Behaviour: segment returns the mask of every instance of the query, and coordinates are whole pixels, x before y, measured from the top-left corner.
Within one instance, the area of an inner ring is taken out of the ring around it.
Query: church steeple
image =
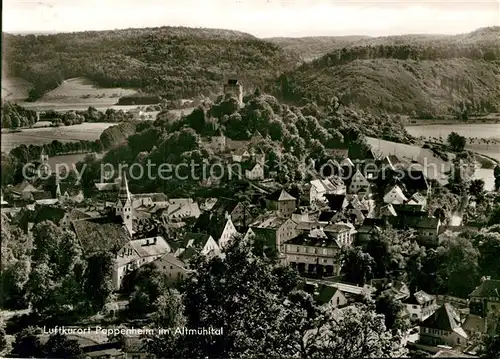
[[[133,211],[132,200],[131,195],[128,188],[128,184],[125,171],[121,173],[120,184],[117,201],[115,207],[115,211],[116,215],[121,217],[125,226],[131,235],[133,231]]]
[[[121,175],[120,182],[120,186],[118,194],[118,201],[123,205],[127,202],[131,200],[131,198],[128,186],[128,182],[126,177],[126,173],[124,170]]]

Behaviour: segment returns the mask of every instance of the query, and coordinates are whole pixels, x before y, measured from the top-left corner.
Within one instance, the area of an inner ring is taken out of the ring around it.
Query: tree
[[[72,358],[76,359],[83,358],[83,352],[77,340],[75,339],[69,339],[65,334],[57,333],[50,336],[47,342],[44,346],[44,350],[47,358]]]
[[[315,344],[315,352],[309,357],[314,358],[353,358],[386,357],[402,357],[408,352],[401,344],[401,340],[394,337],[386,328],[383,315],[376,314],[370,307],[363,305],[358,305],[327,312],[328,320],[326,324],[319,329],[320,333],[320,337]],[[314,329],[311,334],[315,333]]]
[[[483,196],[485,184],[484,180],[480,179],[475,179],[477,180],[472,180],[469,185],[469,193],[477,198],[481,198]]]
[[[89,309],[95,311],[101,310],[106,303],[110,301],[113,290],[112,278],[113,264],[113,258],[111,253],[104,252],[100,252],[91,256],[88,260],[88,262],[84,276],[84,285],[83,283],[84,293],[88,294],[87,298]]]
[[[485,336],[484,341],[485,348],[482,357],[486,358],[495,359],[499,359],[500,357],[500,334],[496,334],[498,335],[489,335]]]
[[[458,152],[460,152],[464,150],[466,143],[466,137],[462,136],[455,132],[451,132],[448,136],[447,140],[449,144],[453,151]]]
[[[479,256],[478,263],[481,275],[490,276],[493,278],[500,278],[500,261],[497,259],[500,252],[500,233],[490,232],[485,233],[483,232],[474,232],[470,234],[464,232],[461,236],[470,240],[478,251]]]
[[[475,287],[479,279],[479,267],[478,262],[479,254],[470,241],[465,238],[458,236],[459,237],[445,239],[441,245],[437,250],[439,267],[436,274],[440,277],[443,284],[442,292],[457,296],[465,299]]]
[[[355,284],[363,285],[373,278],[373,270],[375,266],[375,261],[368,253],[364,253],[360,247],[347,247],[342,249],[342,263],[343,261],[342,271],[347,281]]]
[[[400,301],[396,299],[390,294],[386,293],[379,296],[376,301],[376,312],[384,315],[385,323],[387,329],[392,330],[395,334],[399,329],[402,333],[409,329],[409,323],[408,319],[404,317],[405,307]]]
[[[291,269],[283,268],[275,268],[272,260],[261,257],[253,253],[251,241],[232,241],[225,253],[225,258],[206,259],[200,256],[195,259],[193,267],[197,268],[197,273],[186,281],[184,289],[184,301],[187,326],[192,328],[205,327],[223,328],[224,337],[198,337],[194,340],[190,337],[183,337],[188,341],[191,352],[191,356],[214,356],[221,357],[259,354],[269,356],[275,356],[283,350],[281,337],[279,315],[285,295],[298,284],[296,274],[292,275]],[[214,293],[226,293],[222,297]]]
[[[150,264],[142,267],[131,277],[127,278],[126,287],[133,287],[133,292],[131,295],[128,309],[130,310],[131,314],[139,316],[157,309],[156,302],[162,294],[169,290],[168,279],[164,272],[159,271],[154,265]]]
[[[3,320],[3,319],[0,318],[0,354],[4,351],[7,345],[6,333],[5,328],[5,324]]]
[[[185,324],[185,320],[182,313],[183,309],[182,297],[178,291],[174,289],[168,289],[165,294],[161,294],[156,300],[154,304],[156,310],[154,314],[154,321],[157,326],[161,328],[170,328],[181,327]]]
[[[21,358],[29,358],[36,357],[34,358],[44,357],[43,348],[38,337],[41,332],[38,328],[29,327],[22,330],[15,335],[15,340],[12,346],[11,355]]]

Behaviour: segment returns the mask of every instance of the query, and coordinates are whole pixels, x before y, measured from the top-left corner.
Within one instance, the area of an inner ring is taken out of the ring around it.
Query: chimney
[[[153,241],[154,246],[157,242],[157,237],[154,237],[153,240]]]

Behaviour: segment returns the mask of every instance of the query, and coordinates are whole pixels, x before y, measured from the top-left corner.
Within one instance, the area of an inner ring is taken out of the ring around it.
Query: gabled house
[[[312,207],[317,204],[322,205],[326,203],[326,198],[323,196],[326,194],[345,194],[345,186],[342,186],[336,182],[336,184],[332,183],[329,179],[318,179],[310,181],[309,197],[309,201]]]
[[[244,147],[239,147],[241,148],[237,148],[232,154],[232,161],[235,162],[240,163],[250,159],[251,157],[251,155],[249,151]]]
[[[353,223],[357,225],[363,223],[366,217],[363,213],[364,206],[363,206],[361,202],[357,201],[351,201],[345,209],[344,212],[345,215],[349,221],[349,222]]]
[[[283,190],[278,189],[269,195],[266,199],[266,205],[268,209],[274,211],[279,215],[285,217],[289,217],[295,212],[296,208],[296,202],[297,202],[296,198],[292,196],[287,192]]]
[[[407,202],[408,200],[406,196],[404,194],[402,188],[397,185],[396,185],[392,188],[385,194],[383,199],[384,203],[389,204],[403,204]]]
[[[59,200],[60,204],[70,200],[75,202],[80,203],[85,199],[82,188],[81,188],[70,183],[65,183],[57,182],[55,197]]]
[[[28,200],[33,200],[33,193],[38,192],[40,191],[36,188],[26,180],[23,181],[23,182],[16,186],[11,189],[11,191],[12,195],[20,197],[21,199]]]
[[[331,307],[332,308],[340,308],[348,305],[348,300],[343,292],[337,287],[323,284],[319,284],[314,290],[313,296],[316,301],[322,305]]]
[[[178,258],[171,253],[167,253],[152,262],[152,263],[156,268],[166,274],[170,280],[174,282],[180,280],[181,280],[194,271],[189,269],[188,265]]]
[[[402,182],[407,191],[411,194],[418,192],[427,197],[428,194],[431,187],[423,170],[415,168],[417,166],[410,166],[404,173],[402,177]],[[428,167],[431,169],[431,166]]]
[[[304,232],[286,242],[283,246],[283,253],[286,255],[288,263],[297,268],[300,272],[319,273],[321,272],[326,275],[337,275],[340,271],[341,265],[338,259],[338,254],[343,246],[348,246],[352,243],[351,228],[346,225],[329,225],[323,228],[319,226],[310,229],[309,233]]]
[[[423,245],[436,246],[438,245],[438,236],[441,223],[439,219],[435,217],[420,216],[419,214],[415,215],[411,215],[408,213],[405,215],[399,215],[395,217],[388,217],[387,220],[394,228],[403,230],[411,228],[415,229],[418,234],[418,238],[422,243]],[[394,206],[397,214],[399,210]]]
[[[329,237],[334,239],[343,246],[350,246],[354,241],[357,232],[351,224],[351,226],[347,224],[343,223],[338,223],[334,224],[329,224],[322,229]]]
[[[296,236],[298,232],[296,231],[297,224],[293,221],[284,217],[263,215],[256,220],[250,227],[250,228],[254,233],[263,235],[271,241],[269,244],[273,243],[277,250],[281,250],[284,243]]]
[[[245,171],[245,177],[249,180],[262,180],[265,178],[264,173],[264,169],[263,165],[257,162],[251,161],[250,162],[246,162],[243,167]]]
[[[168,201],[168,205],[163,212],[164,217],[170,220],[175,219],[198,218],[201,214],[201,212],[197,202],[193,201],[193,199],[190,198],[186,199],[171,199]]]
[[[222,222],[219,223],[218,229],[221,231],[216,234],[217,241],[219,248],[223,249],[229,242],[234,236],[238,234],[238,232],[231,219],[232,218],[228,216],[226,220]]]
[[[115,253],[127,243],[131,240],[131,234],[123,223],[122,217],[100,217],[73,221],[72,220],[71,225],[84,251],[87,255],[100,251],[105,251]]]
[[[237,228],[244,227],[251,223],[254,216],[251,210],[251,206],[239,201],[235,200],[220,198],[212,207],[208,215],[212,214],[218,217],[222,217],[228,215],[230,216],[233,223]],[[207,213],[204,213],[203,216],[207,216]]]
[[[363,222],[361,226],[357,230],[357,243],[362,246],[366,245],[371,239],[374,234],[380,233],[384,225],[383,220],[374,218],[366,218]]]
[[[156,236],[156,237],[132,240],[125,244],[118,252],[116,256],[112,277],[115,290],[119,290],[121,287],[122,281],[125,275],[129,272],[135,271],[140,267],[155,260],[172,251],[172,249],[162,236]]]
[[[435,296],[430,295],[423,291],[417,291],[411,295],[405,300],[403,302],[409,315],[410,320],[415,321],[422,321],[426,319],[435,312],[438,306],[437,305]]]
[[[418,192],[415,192],[410,198],[407,204],[411,205],[415,205],[422,206],[424,209],[427,205],[427,200],[425,196]]]
[[[93,217],[92,216],[78,209],[74,208],[64,214],[63,218],[60,220],[59,225],[64,229],[71,229],[71,223],[72,221],[89,219]]]
[[[370,185],[369,181],[366,178],[358,169],[351,178],[348,190],[349,193],[365,193],[369,191]]]
[[[389,203],[384,206],[383,205],[380,209],[380,215],[382,218],[385,217],[390,217],[397,216],[397,214],[392,204]]]
[[[131,195],[132,199],[132,204],[133,208],[144,207],[151,207],[156,204],[160,204],[168,201],[168,197],[162,193],[142,193],[140,194],[135,194]],[[192,199],[186,199],[186,201],[191,201],[192,203]]]
[[[445,345],[452,347],[462,346],[466,344],[468,339],[468,336],[461,326],[462,324],[460,312],[449,303],[445,303],[439,308],[429,317],[420,324],[420,343],[434,346]]]
[[[333,213],[341,212],[348,206],[349,202],[345,194],[330,194],[326,193],[328,194],[323,194],[326,199],[330,211],[335,212]]]
[[[185,262],[189,261],[189,260],[195,253],[199,253],[203,255],[216,255],[220,253],[220,249],[217,243],[211,235],[203,233],[186,233],[180,243],[176,243],[177,248],[174,253],[175,257],[180,257]]]
[[[500,280],[494,280],[488,277],[482,279],[482,283],[475,288],[473,292],[469,294],[470,303],[469,305],[470,309],[470,313],[484,317],[485,317],[491,312],[500,309]]]
[[[346,283],[335,281],[331,281],[310,279],[306,279],[304,289],[305,291],[314,295],[314,293],[318,293],[321,286],[325,286],[333,288],[339,290],[346,299],[348,303],[344,304],[340,304],[343,302],[339,300],[339,307],[343,307],[345,306],[363,299],[365,297],[369,297],[374,293],[374,288],[368,285],[362,286],[354,285]],[[338,300],[333,300],[336,302]]]
[[[397,300],[406,300],[410,295],[410,291],[407,285],[403,282],[398,280],[394,280],[390,281],[386,278],[381,279],[376,279],[372,280],[373,285],[377,287],[381,292],[381,294],[389,295],[393,297]]]

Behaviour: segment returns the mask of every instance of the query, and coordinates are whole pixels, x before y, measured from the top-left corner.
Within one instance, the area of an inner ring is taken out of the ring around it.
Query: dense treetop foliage
[[[320,104],[324,104],[333,93],[342,93],[344,102],[356,104],[364,108],[381,109],[393,112],[411,114],[415,111],[417,116],[431,118],[440,114],[455,113],[458,107],[466,107],[470,113],[492,112],[497,111],[500,79],[500,45],[498,41],[500,34],[500,27],[492,27],[477,30],[468,34],[452,36],[436,36],[410,35],[362,39],[342,47],[333,44],[325,55],[282,75],[277,82],[279,90],[287,100],[299,101],[303,98],[315,100]],[[283,42],[286,48],[289,42]]]
[[[367,47],[373,51],[373,47],[378,46],[411,46],[416,48],[412,50],[408,49],[409,54],[416,56],[426,47],[433,43],[436,48],[446,48],[459,50],[463,47],[474,45],[474,48],[485,50],[487,58],[495,52],[490,49],[490,45],[498,46],[498,27],[489,27],[487,28],[481,28],[467,34],[453,35],[406,35],[377,37],[361,36],[324,36],[310,37],[290,38],[282,37],[265,39],[284,48],[289,51],[297,53],[304,61],[320,57],[333,51],[345,48],[360,48]],[[477,50],[476,57],[479,57],[481,53]],[[483,51],[483,59],[485,54]]]
[[[21,127],[30,127],[38,121],[38,117],[36,111],[27,109],[14,103],[4,102],[1,109],[1,127],[14,130]]]
[[[314,100],[321,106],[327,104],[332,96],[341,94],[342,102],[366,108],[414,115],[425,119],[447,114],[477,114],[497,111],[500,95],[500,46],[498,41],[500,27],[483,28],[467,34],[453,36],[409,35],[374,38],[357,36],[337,37],[258,39],[245,33],[221,30],[162,27],[155,28],[24,36],[4,34],[6,74],[23,78],[33,84],[29,97],[35,100],[68,78],[84,76],[104,87],[126,87],[135,88],[146,94],[162,96],[169,99],[192,98],[201,94],[206,96],[220,93],[222,84],[227,76],[238,75],[247,89],[258,87],[294,103]]]
[[[344,103],[351,104],[372,110],[384,110],[395,113],[402,113],[421,118],[434,118],[439,115],[454,115],[465,108],[472,114],[479,114],[497,111],[498,101],[500,97],[500,67],[498,62],[460,58],[433,60],[405,60],[394,58],[354,58],[350,61],[339,64],[330,61],[328,56],[310,64],[306,64],[296,70],[282,75],[276,83],[283,97],[289,101],[314,100],[320,105],[325,104],[332,95],[338,95]]]
[[[5,45],[4,59],[9,75],[23,78],[34,84],[29,96],[34,100],[57,86],[65,79],[84,76],[104,87],[126,87],[139,89],[144,92],[157,94],[169,98],[184,98],[193,97],[201,93],[207,95],[220,92],[220,86],[226,76],[237,74],[250,86],[262,85],[278,75],[282,69],[290,68],[296,61],[276,45],[263,41],[244,33],[226,30],[198,29],[178,27],[162,27],[160,28],[132,29],[109,31],[94,31],[48,35],[29,35],[25,36],[4,34],[2,41]]]

